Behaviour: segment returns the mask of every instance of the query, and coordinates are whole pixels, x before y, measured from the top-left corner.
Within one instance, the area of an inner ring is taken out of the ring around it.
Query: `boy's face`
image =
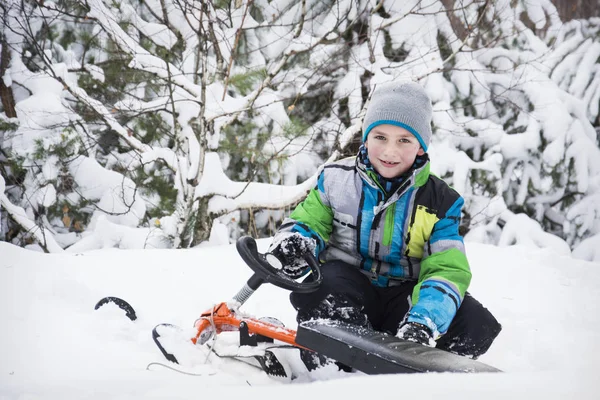
[[[394,178],[400,176],[411,168],[417,156],[425,154],[415,136],[405,129],[394,125],[383,124],[375,127],[369,132],[366,143],[367,153],[371,164],[378,173],[385,178]]]

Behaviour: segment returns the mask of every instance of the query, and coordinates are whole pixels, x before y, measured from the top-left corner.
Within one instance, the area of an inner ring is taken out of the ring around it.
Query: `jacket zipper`
[[[384,210],[390,205],[395,203],[395,201],[391,201],[385,202],[382,199],[374,209],[374,217],[372,222],[371,231],[372,233],[374,231],[380,222],[381,218],[380,213]],[[381,262],[379,259],[380,242],[375,240],[374,259],[374,264],[371,268],[371,272],[373,275],[373,279],[377,280],[377,277],[379,274],[381,266]],[[396,191],[390,198],[396,197],[394,195],[398,194],[397,199],[401,197],[409,186],[414,180],[414,172],[412,177],[405,181]],[[384,228],[384,233],[383,242],[386,243],[387,239],[385,235],[385,225]],[[390,217],[386,217],[386,219],[395,217],[392,212]],[[391,245],[391,236],[388,241]]]

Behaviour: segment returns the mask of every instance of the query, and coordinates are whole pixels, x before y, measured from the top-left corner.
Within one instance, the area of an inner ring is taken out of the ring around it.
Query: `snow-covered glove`
[[[287,275],[294,279],[298,278],[303,275],[304,272],[308,265],[303,256],[306,252],[310,252],[314,253],[316,246],[316,242],[314,239],[305,237],[297,233],[289,233],[273,243],[269,252],[279,260],[282,264],[282,271]]]
[[[400,327],[396,336],[399,338],[409,341],[421,344],[422,345],[434,347],[435,346],[435,342],[430,328],[422,324],[414,322],[409,322],[400,326]]]

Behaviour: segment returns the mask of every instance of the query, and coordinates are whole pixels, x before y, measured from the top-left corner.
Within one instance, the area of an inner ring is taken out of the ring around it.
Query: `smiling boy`
[[[431,127],[432,111],[431,101],[422,87],[416,83],[391,83],[379,85],[374,91],[363,122],[363,142],[357,156],[326,165],[320,175],[316,186],[283,223],[274,238],[270,252],[282,261],[283,271],[295,279],[307,272],[302,252],[314,251],[322,263],[323,283],[317,291],[309,294],[292,293],[290,299],[297,312],[297,322],[320,318],[340,320],[396,335],[401,338],[475,358],[486,352],[502,328],[489,311],[466,292],[472,278],[459,228],[463,198],[440,179],[429,173],[430,162],[427,151],[432,135]],[[313,369],[325,362],[322,357],[314,357],[308,352],[300,352],[308,369]]]

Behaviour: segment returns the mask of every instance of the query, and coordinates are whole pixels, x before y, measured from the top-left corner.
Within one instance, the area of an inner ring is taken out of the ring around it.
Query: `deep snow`
[[[531,398],[562,399],[567,398],[596,399],[600,390],[596,365],[600,349],[597,339],[600,326],[600,264],[582,261],[544,249],[520,246],[500,247],[467,242],[467,250],[474,274],[470,292],[494,313],[503,326],[503,330],[489,352],[479,360],[506,371],[500,374],[437,374],[374,376],[341,373],[329,368],[301,376],[290,384],[272,379],[259,371],[239,363],[221,362],[214,365],[198,365],[190,370],[203,376],[189,376],[156,366],[146,369],[149,362],[164,361],[151,339],[151,329],[159,322],[169,322],[189,329],[200,313],[216,303],[229,300],[244,284],[251,272],[238,255],[233,244],[184,250],[102,250],[73,254],[43,254],[0,242],[0,386],[0,399],[57,399],[152,398],[175,399],[251,396],[296,398],[321,395],[348,398],[383,395],[395,398],[421,398],[480,399]],[[277,317],[290,327],[295,327],[294,312],[287,299],[289,292],[264,284],[242,308],[250,315]],[[95,302],[107,295],[123,297],[136,308],[139,319],[132,323],[114,306],[94,311]],[[270,241],[259,239],[259,249],[264,251]]]

